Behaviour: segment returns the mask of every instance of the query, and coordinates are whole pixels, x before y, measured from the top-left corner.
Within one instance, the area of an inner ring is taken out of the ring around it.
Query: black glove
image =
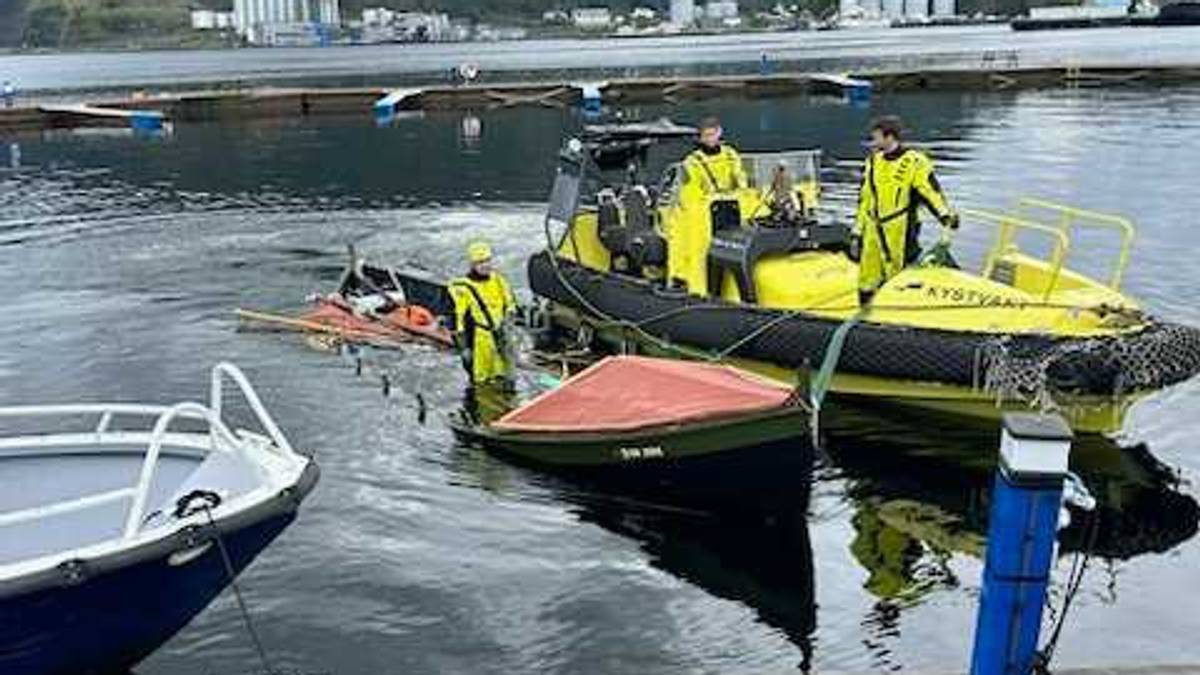
[[[852,234],[849,243],[847,251],[847,257],[852,261],[857,263],[860,262],[862,249],[862,237],[858,234]]]
[[[940,218],[941,224],[951,230],[955,230],[959,229],[960,223],[960,216],[954,212],[949,212]]]

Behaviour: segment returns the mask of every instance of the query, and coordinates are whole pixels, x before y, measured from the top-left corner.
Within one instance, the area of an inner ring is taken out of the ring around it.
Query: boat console
[[[764,257],[812,250],[843,250],[851,237],[848,228],[842,223],[819,224],[803,207],[789,214],[776,208],[766,217],[752,218],[743,226],[737,210],[738,202],[734,200],[718,200],[713,202],[711,211],[713,230],[708,256],[708,286],[710,294],[719,294],[724,273],[731,273],[737,285],[740,299],[747,303],[758,302],[752,274],[756,263]]]

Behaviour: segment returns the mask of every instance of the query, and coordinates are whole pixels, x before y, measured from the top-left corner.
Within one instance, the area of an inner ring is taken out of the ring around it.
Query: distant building
[[[404,12],[395,14],[393,24],[396,39],[403,41],[416,42],[445,41],[450,38],[451,30],[451,23],[448,15],[443,13],[430,13]]]
[[[308,44],[310,39],[316,44],[326,42],[330,28],[341,25],[339,0],[234,0],[234,25],[240,35],[254,44],[283,45]]]
[[[260,42],[267,45],[282,47],[317,46],[321,44],[321,37],[314,23],[272,23],[262,25],[259,30]]]
[[[1052,19],[1056,20],[1069,19],[1119,18],[1128,14],[1125,6],[1103,6],[1096,4],[1087,4],[1089,5],[1067,6],[1033,7],[1029,8],[1029,17],[1036,19]]]
[[[234,24],[234,14],[231,12],[220,12],[209,10],[192,10],[191,15],[191,24],[193,29],[198,30],[226,30],[232,28]]]
[[[737,18],[739,15],[739,8],[736,0],[711,0],[705,6],[705,18],[713,22],[722,22],[728,19]]]
[[[654,21],[657,17],[657,12],[651,8],[645,7],[635,7],[630,14],[630,18],[635,21],[642,21],[647,22]]]
[[[315,20],[324,25],[328,26],[337,27],[341,25],[340,6],[339,0],[318,0],[317,10]]]
[[[696,21],[694,0],[671,0],[670,7],[670,23],[676,27],[685,28],[693,25]]]
[[[450,35],[449,39],[452,41],[466,41],[470,39],[472,35],[472,27],[468,21],[461,19],[451,20]]]
[[[839,17],[844,20],[871,22],[878,19],[891,20],[904,18],[915,19],[930,17],[947,17],[957,15],[957,0],[839,0]],[[1115,3],[1124,0],[1109,0]]]
[[[570,23],[571,18],[569,14],[561,10],[548,10],[543,13],[542,18],[543,23],[550,24],[565,24]]]
[[[370,44],[388,43],[396,41],[396,33],[394,27],[390,25],[368,24],[364,23],[358,31],[358,40],[363,43]]]
[[[865,13],[865,17],[878,19],[885,16],[885,5],[889,0],[862,0],[861,4]]]
[[[600,30],[609,28],[613,24],[612,15],[610,9],[606,7],[585,7],[576,9],[572,11],[572,22],[575,26],[584,30]]]
[[[882,0],[880,16],[887,19],[896,19],[904,17],[905,0]]]
[[[378,8],[365,8],[362,12],[361,41],[370,43],[389,42],[393,41],[412,42],[449,41],[454,39],[455,30],[448,15],[443,13],[400,12],[380,7]]]
[[[361,13],[362,22],[364,26],[391,26],[396,16],[396,12],[390,9],[381,7],[364,8]]]

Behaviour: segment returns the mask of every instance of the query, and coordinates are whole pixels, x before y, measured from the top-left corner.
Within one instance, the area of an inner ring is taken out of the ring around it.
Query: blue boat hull
[[[165,555],[89,578],[73,584],[64,577],[63,584],[0,601],[0,673],[7,675],[105,675],[125,672],[171,638],[212,601],[228,584],[229,576],[215,543],[197,558],[173,567]],[[295,518],[295,511],[277,515],[224,535],[223,541],[238,574]]]

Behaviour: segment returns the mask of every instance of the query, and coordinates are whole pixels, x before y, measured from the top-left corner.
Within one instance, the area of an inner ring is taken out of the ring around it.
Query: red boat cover
[[[499,430],[557,432],[595,432],[628,431],[657,426],[722,418],[781,406],[791,393],[789,389],[727,366],[633,356],[615,356],[606,358],[565,381],[561,386],[537,397],[494,422],[492,426]]]

